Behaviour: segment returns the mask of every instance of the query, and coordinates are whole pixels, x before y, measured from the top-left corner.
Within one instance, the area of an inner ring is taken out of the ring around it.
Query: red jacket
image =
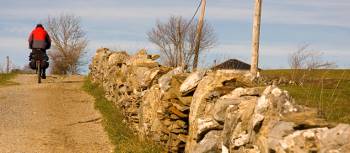
[[[28,40],[29,42],[29,48],[32,49],[50,49],[51,45],[51,40],[48,34],[44,28],[42,27],[36,27],[31,33]]]

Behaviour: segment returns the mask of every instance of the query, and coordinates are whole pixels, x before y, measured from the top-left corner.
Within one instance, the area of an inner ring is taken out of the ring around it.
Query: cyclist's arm
[[[50,49],[51,47],[51,39],[49,35],[47,33],[46,37],[47,45],[47,49]]]
[[[28,40],[29,45],[29,49],[32,49],[33,41],[33,33],[31,33]]]

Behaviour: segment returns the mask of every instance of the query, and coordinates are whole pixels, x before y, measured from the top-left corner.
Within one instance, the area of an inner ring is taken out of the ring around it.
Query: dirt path
[[[101,116],[94,108],[94,98],[81,90],[81,85],[84,77],[74,76],[68,78],[54,77],[50,77],[41,84],[36,84],[35,75],[18,75],[13,81],[19,83],[19,85],[0,87],[0,152],[3,153],[90,153],[105,153],[113,150],[108,138],[101,125]]]

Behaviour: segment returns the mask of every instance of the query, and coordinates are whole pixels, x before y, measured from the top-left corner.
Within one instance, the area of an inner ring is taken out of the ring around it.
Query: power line
[[[196,10],[190,21],[188,23],[185,28],[186,31],[187,29],[193,21],[199,10],[202,4],[203,0],[200,0],[200,1]]]
[[[201,5],[201,12],[198,22],[197,28],[196,43],[194,50],[194,57],[193,66],[193,70],[196,71],[198,63],[200,44],[202,34],[203,24],[206,8],[206,0],[202,0]]]

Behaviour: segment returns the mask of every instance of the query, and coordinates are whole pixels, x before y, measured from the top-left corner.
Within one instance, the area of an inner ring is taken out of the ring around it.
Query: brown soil
[[[36,84],[35,75],[18,75],[13,81],[19,84],[0,87],[0,152],[3,153],[87,153],[99,153],[112,152],[113,148],[109,141],[106,133],[101,125],[101,115],[94,108],[94,98],[81,90],[83,81],[83,77],[79,76],[63,77],[49,77],[40,84]]]

